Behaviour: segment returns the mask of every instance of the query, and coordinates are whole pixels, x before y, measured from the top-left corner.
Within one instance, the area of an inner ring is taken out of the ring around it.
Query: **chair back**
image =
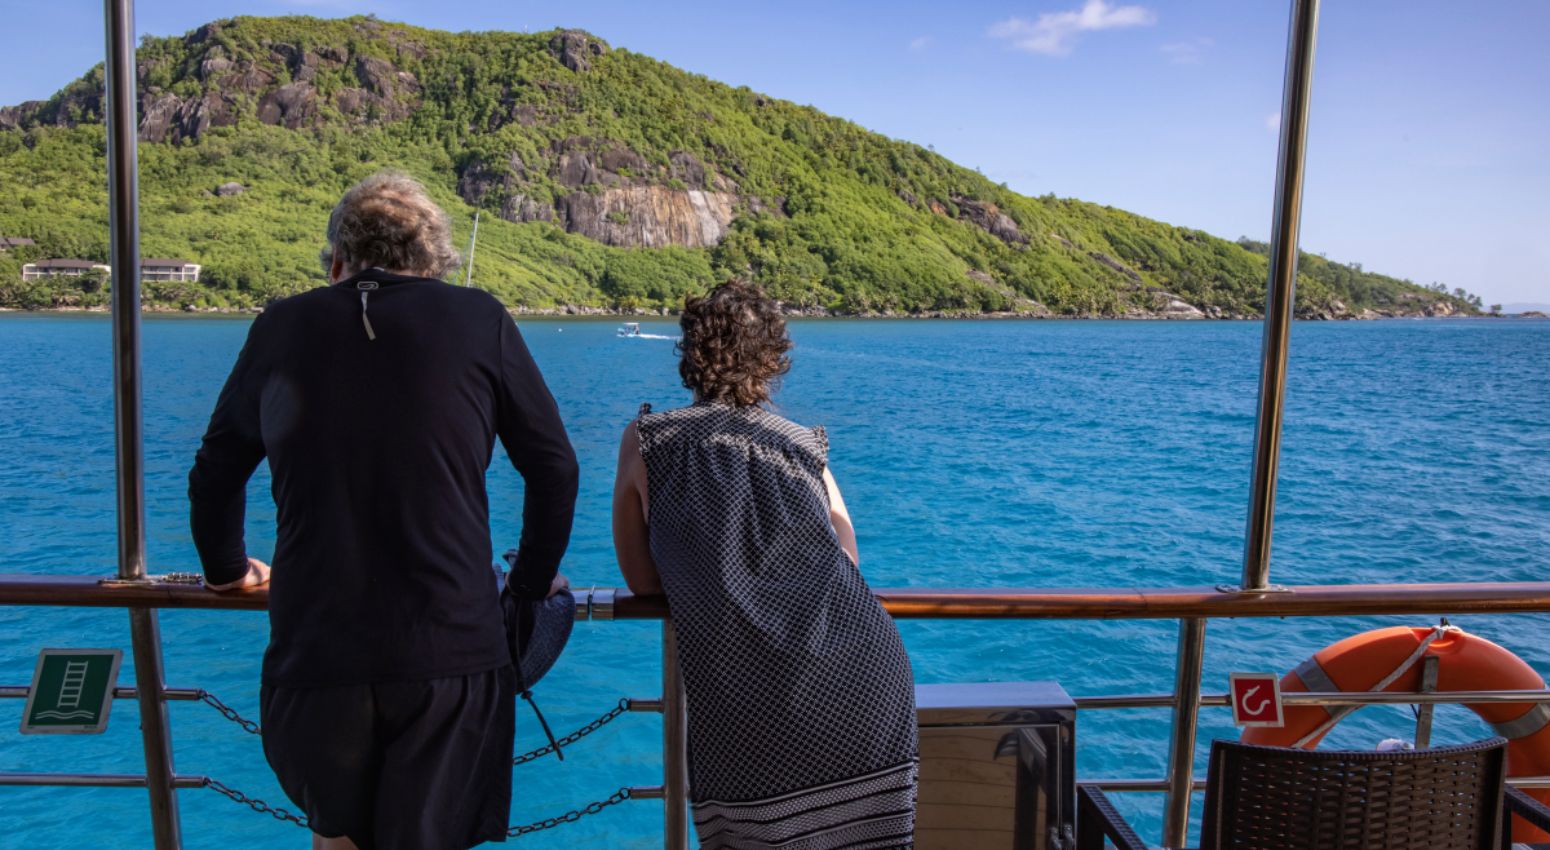
[[[1495,738],[1467,745],[1400,752],[1324,751],[1258,746],[1218,740],[1212,745],[1201,834],[1201,850],[1497,850],[1502,847],[1506,740]]]

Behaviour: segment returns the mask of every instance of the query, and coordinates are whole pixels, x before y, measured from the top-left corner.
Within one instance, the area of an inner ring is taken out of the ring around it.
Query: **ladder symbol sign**
[[[57,704],[59,709],[74,709],[79,706],[86,679],[88,664],[85,660],[72,660],[67,662],[65,671]]]
[[[39,652],[21,723],[21,734],[98,734],[105,729],[123,653],[117,649],[50,649]]]

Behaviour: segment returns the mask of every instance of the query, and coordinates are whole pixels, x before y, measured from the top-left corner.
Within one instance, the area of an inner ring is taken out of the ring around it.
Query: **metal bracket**
[[[150,587],[165,584],[187,586],[202,586],[204,582],[202,574],[190,572],[171,572],[164,574],[147,576],[141,579],[130,579],[115,577],[99,579],[98,584],[105,587]]]
[[[588,592],[587,619],[604,621],[614,619],[616,592],[614,588],[594,587]]]
[[[1226,594],[1249,595],[1275,594],[1282,593],[1294,593],[1291,589],[1282,585],[1271,584],[1261,588],[1247,589],[1238,585],[1224,584],[1219,584],[1214,587],[1218,592]]]

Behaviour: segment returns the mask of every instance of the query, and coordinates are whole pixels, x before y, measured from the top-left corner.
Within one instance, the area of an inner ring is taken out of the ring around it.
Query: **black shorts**
[[[318,688],[263,687],[260,695],[264,753],[287,796],[305,813],[314,832],[325,837],[348,836],[362,850],[464,850],[486,841],[505,841],[510,806],[514,728],[515,676],[510,666],[483,673],[438,679]]]

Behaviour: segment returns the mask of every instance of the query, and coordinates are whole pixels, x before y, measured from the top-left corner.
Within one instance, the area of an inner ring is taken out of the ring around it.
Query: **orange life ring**
[[[1455,628],[1444,629],[1395,627],[1374,630],[1346,638],[1319,651],[1281,679],[1282,692],[1361,692],[1377,690],[1384,678],[1411,661],[1410,665],[1382,690],[1420,691],[1423,664],[1418,661],[1426,656],[1437,656],[1437,692],[1484,690],[1544,690],[1545,680],[1514,653],[1491,641]],[[1468,706],[1508,741],[1507,762],[1508,776],[1550,775],[1550,704],[1480,703]],[[1284,727],[1257,727],[1244,730],[1242,741],[1262,745],[1315,747],[1335,721],[1355,707],[1287,706]],[[1515,842],[1550,841],[1550,835],[1518,821],[1514,829]],[[1527,792],[1540,801],[1550,804],[1550,788]]]

